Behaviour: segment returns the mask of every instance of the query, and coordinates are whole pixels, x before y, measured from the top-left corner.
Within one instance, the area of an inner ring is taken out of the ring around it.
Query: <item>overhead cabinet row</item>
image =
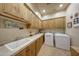
[[[0,5],[0,13],[3,13],[16,16],[16,17],[23,18],[28,15],[24,12],[28,12],[27,11],[26,7],[22,4],[16,3],[3,3],[1,4]]]
[[[39,18],[38,18],[33,14],[31,10],[27,9],[29,8],[27,7],[22,3],[1,3],[0,6],[0,14],[2,14],[12,17],[19,19],[17,20],[21,19],[22,22],[23,20],[27,23],[27,20],[29,22],[31,26],[29,27],[28,24],[25,25],[28,26],[28,28],[40,28],[41,27]]]
[[[61,18],[54,19],[43,21],[42,22],[42,28],[45,29],[65,29],[65,17],[61,17]]]

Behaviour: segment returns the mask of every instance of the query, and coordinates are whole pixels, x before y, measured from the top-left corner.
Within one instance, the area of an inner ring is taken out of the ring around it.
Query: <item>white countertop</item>
[[[25,38],[23,39],[27,39],[31,40],[26,43],[22,45],[18,48],[17,49],[12,51],[12,50],[9,49],[5,46],[1,46],[0,49],[0,56],[9,56],[14,55],[18,52],[24,48],[28,46],[33,42],[39,38],[39,37],[43,35],[43,33],[39,33],[41,34],[37,34],[28,38]],[[22,39],[21,38],[21,40],[22,40]]]

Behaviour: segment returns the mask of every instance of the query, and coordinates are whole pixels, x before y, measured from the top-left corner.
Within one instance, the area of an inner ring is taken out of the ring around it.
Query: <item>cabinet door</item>
[[[30,45],[31,55],[31,56],[35,56],[35,42],[34,42]]]
[[[45,29],[48,27],[47,21],[42,21],[42,28]]]
[[[18,56],[31,56],[31,52],[29,48],[28,47],[24,49],[17,54],[15,55]]]
[[[40,49],[43,44],[45,42],[43,40],[43,36],[42,36],[38,39],[40,39]]]
[[[41,36],[41,37],[37,39],[36,44],[36,55],[37,55],[40,49],[43,44],[44,40],[43,42],[43,36]]]
[[[28,17],[25,15],[28,14],[24,11],[27,11],[23,3],[19,3],[21,4],[18,4],[19,10],[19,16],[25,19],[24,16]]]
[[[40,49],[40,42],[39,41],[41,40],[37,39],[36,44],[36,55],[37,55]]]
[[[26,56],[26,50],[24,49],[17,54],[15,55],[18,56]]]
[[[65,18],[60,18],[55,20],[56,28],[63,29],[65,26],[65,20],[64,22]]]
[[[8,3],[4,3],[4,10],[3,11],[10,14],[13,13],[14,7],[15,6],[11,3],[12,4]]]
[[[20,13],[20,3],[17,3],[13,5],[13,9],[14,7],[13,12],[12,14],[20,18],[21,18]]]
[[[2,12],[4,8],[4,4],[2,3],[0,3],[0,12]]]
[[[4,3],[4,8],[3,12],[5,12],[5,13],[13,16],[13,15],[17,17],[19,17],[19,4],[17,3]]]
[[[31,56],[31,52],[30,47],[28,50],[26,47],[26,53],[25,51],[26,55],[24,56]]]
[[[47,23],[49,29],[54,29],[55,27],[55,20],[48,20]]]

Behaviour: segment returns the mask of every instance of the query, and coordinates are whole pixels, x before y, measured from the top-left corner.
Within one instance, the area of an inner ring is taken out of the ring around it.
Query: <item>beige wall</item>
[[[79,4],[75,3],[77,4],[71,4],[68,8],[66,12],[66,33],[70,35],[71,39],[72,45],[79,46],[79,28],[74,28],[73,25],[72,23],[72,28],[67,28],[67,24],[68,22],[72,22],[73,24],[73,19],[70,19],[70,16],[72,16],[77,12],[79,12]]]

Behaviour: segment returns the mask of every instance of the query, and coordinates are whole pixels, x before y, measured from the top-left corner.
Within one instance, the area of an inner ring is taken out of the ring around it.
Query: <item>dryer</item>
[[[58,49],[59,48],[67,50],[70,50],[70,38],[67,34],[55,33],[55,45]]]

